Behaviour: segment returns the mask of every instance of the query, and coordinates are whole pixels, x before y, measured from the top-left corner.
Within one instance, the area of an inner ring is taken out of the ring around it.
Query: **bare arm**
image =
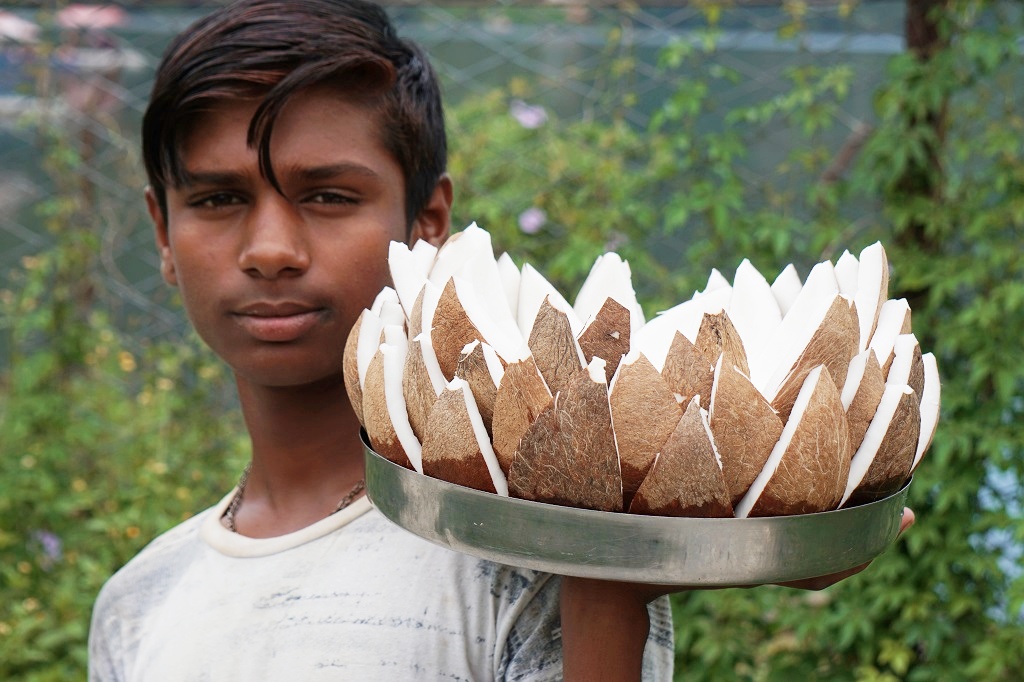
[[[638,584],[565,577],[562,581],[561,608],[564,678],[566,682],[603,681],[623,682],[641,679],[643,654],[650,626],[647,604],[661,595],[695,589],[684,586]],[[870,564],[865,564],[836,574],[780,584],[797,589],[821,590],[863,570]],[[915,522],[913,510],[904,509],[900,530],[900,534]]]

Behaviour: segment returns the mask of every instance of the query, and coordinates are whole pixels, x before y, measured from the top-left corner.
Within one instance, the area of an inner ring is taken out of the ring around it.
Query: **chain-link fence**
[[[621,116],[640,129],[648,124],[653,106],[674,83],[657,64],[662,50],[673,42],[705,40],[709,21],[715,26],[717,47],[701,68],[724,68],[738,75],[713,94],[726,107],[767,99],[789,87],[786,75],[793,66],[844,62],[856,71],[830,146],[838,149],[872,117],[871,99],[889,56],[902,50],[903,2],[873,2],[856,6],[846,0],[811,2],[737,3],[727,10],[713,3],[579,3],[573,2],[393,3],[388,6],[404,33],[427,47],[444,81],[448,106],[510,82],[527,83],[530,97],[509,115],[583,117]],[[0,10],[0,290],[6,285],[6,272],[53,242],[54,234],[42,225],[48,199],[69,188],[56,182],[46,163],[51,141],[40,132],[39,120],[55,121],[67,148],[80,159],[80,176],[72,189],[98,219],[101,273],[99,292],[119,323],[141,339],[159,339],[182,326],[181,315],[159,277],[150,229],[141,198],[144,181],[137,153],[139,121],[147,99],[152,72],[169,38],[218,3],[194,3],[184,6],[140,2],[140,7],[87,12],[72,4],[62,11]],[[762,129],[754,139],[745,169],[751,180],[769,172],[793,142],[782,127]],[[616,96],[626,82],[630,98]]]

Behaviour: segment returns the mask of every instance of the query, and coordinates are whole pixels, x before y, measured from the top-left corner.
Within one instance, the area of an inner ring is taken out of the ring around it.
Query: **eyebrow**
[[[352,175],[370,178],[380,178],[379,174],[372,169],[361,164],[343,162],[309,167],[284,168],[284,175],[296,176],[300,181],[309,182],[316,182],[328,180],[347,175]],[[193,187],[199,185],[235,185],[240,184],[246,179],[246,173],[231,171],[195,171],[184,169],[181,187]],[[281,177],[282,171],[275,169],[277,176]]]

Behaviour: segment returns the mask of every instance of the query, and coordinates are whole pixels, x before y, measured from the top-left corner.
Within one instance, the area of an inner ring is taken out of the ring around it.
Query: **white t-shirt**
[[[390,523],[363,497],[348,508],[295,533],[268,539],[253,539],[228,531],[219,521],[233,493],[218,504],[157,538],[110,579],[97,598],[90,634],[90,681],[215,682],[270,680],[283,682],[440,680],[475,682],[485,680],[561,680],[558,576],[491,563],[436,546]],[[668,601],[664,598],[650,605],[651,631],[645,651],[644,680],[672,679],[673,639]]]

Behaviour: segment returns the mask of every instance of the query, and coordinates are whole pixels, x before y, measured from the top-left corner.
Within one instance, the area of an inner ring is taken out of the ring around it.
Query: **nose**
[[[239,268],[253,277],[270,280],[301,275],[308,270],[310,263],[310,254],[302,221],[294,207],[285,197],[277,196],[256,204],[246,217],[244,229],[244,238],[239,255]]]

